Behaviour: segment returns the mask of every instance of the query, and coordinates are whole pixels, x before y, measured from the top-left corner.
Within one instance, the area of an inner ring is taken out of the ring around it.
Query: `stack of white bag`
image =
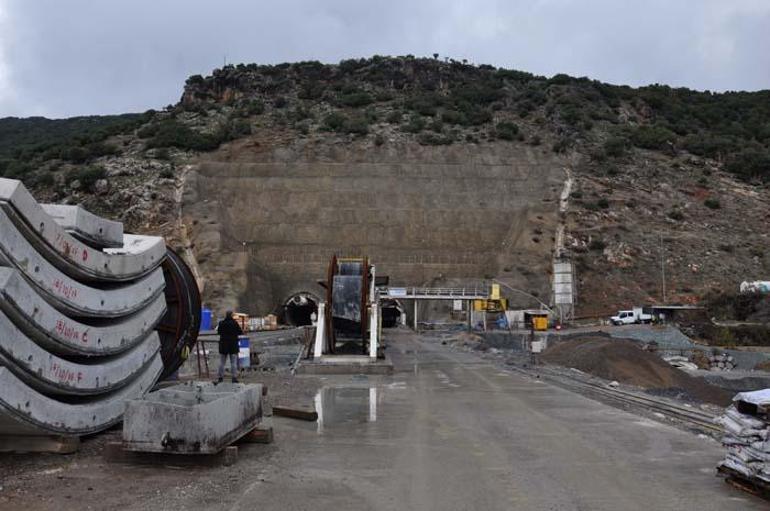
[[[723,445],[728,449],[725,459],[720,464],[719,468],[742,476],[757,483],[770,484],[770,419],[767,414],[770,409],[770,388],[758,391],[739,393],[733,399],[733,405],[726,409],[725,414],[717,418],[716,422],[724,427]]]

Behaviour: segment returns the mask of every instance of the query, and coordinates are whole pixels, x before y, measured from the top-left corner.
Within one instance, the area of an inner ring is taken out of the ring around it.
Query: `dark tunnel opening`
[[[399,323],[402,312],[401,304],[395,300],[383,300],[381,309],[382,317],[382,328],[391,328],[396,327]]]
[[[313,321],[312,315],[318,312],[317,298],[307,293],[300,293],[294,295],[288,299],[285,305],[285,320],[286,324],[294,326],[302,326],[311,325]]]

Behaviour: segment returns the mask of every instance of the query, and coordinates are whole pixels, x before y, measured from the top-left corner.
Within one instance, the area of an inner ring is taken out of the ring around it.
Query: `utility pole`
[[[660,235],[660,243],[661,265],[662,291],[662,295],[663,303],[664,305],[666,302],[666,291],[665,268],[665,259],[662,232]]]

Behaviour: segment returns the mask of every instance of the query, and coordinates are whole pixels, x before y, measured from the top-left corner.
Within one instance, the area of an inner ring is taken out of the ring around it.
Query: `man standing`
[[[223,381],[225,366],[228,356],[230,360],[230,366],[232,377],[232,382],[237,384],[237,359],[239,350],[238,337],[243,334],[242,329],[234,319],[232,311],[227,311],[224,319],[217,324],[217,331],[219,335],[219,344],[220,362],[218,370],[218,383]]]

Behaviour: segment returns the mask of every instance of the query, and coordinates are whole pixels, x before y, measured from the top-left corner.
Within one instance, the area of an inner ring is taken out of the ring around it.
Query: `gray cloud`
[[[393,0],[389,2],[356,0],[284,0],[276,3],[259,0],[0,0],[0,115],[43,115],[53,117],[124,112],[159,108],[178,99],[184,79],[194,73],[206,74],[226,61],[268,63],[312,59],[331,62],[350,57],[409,54],[426,56],[435,52],[460,59],[552,75],[559,72],[634,85],[661,83],[709,90],[753,90],[770,88],[770,2],[763,0],[593,0],[457,0]]]

